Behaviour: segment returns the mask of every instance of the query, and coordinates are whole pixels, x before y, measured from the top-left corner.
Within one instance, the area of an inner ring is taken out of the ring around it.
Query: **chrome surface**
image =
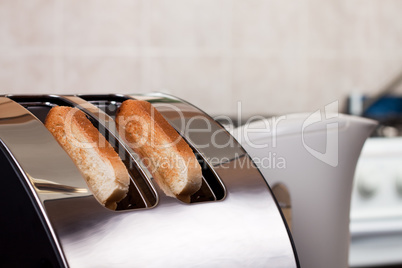
[[[101,206],[88,190],[87,186],[72,162],[42,124],[21,106],[6,98],[1,98],[0,107],[0,138],[26,174],[33,191],[40,201],[46,216],[69,266],[74,267],[270,267],[298,267],[290,237],[274,199],[264,179],[249,157],[233,138],[211,118],[196,108],[176,98],[158,94],[150,95],[132,95],[133,98],[147,100],[153,103],[166,118],[197,150],[208,161],[224,187],[225,195],[220,201],[215,201],[187,204],[173,198],[167,197],[156,187],[159,194],[159,203],[154,207],[146,209],[111,211]],[[60,97],[77,103],[82,101],[69,97]],[[229,142],[231,146],[222,146]],[[214,138],[215,144],[209,142]]]
[[[25,183],[28,186],[50,232],[53,240],[64,264],[67,264],[60,244],[56,237],[58,237],[47,214],[45,203],[54,200],[86,197],[91,195],[79,172],[71,160],[61,148],[40,121],[36,119],[33,115],[17,103],[5,97],[0,97],[0,141],[6,149],[20,171],[24,175]],[[58,185],[58,187],[50,190],[49,188],[43,189],[43,181],[48,185]],[[65,192],[65,189],[74,190]]]

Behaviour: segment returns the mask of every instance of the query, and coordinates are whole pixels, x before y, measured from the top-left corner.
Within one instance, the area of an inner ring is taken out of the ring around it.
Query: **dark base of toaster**
[[[30,191],[26,191],[23,181],[14,168],[10,163],[12,163],[3,152],[4,148],[0,145],[1,180],[0,195],[0,202],[2,205],[2,213],[0,227],[0,267],[62,267],[63,265],[60,258],[55,250],[54,244],[43,224],[36,207],[30,199]]]

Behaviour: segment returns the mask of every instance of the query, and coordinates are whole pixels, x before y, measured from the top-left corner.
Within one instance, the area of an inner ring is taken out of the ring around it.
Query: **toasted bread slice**
[[[138,100],[125,100],[119,108],[116,115],[116,123],[121,136],[123,136],[133,150],[137,152],[149,169],[159,186],[168,196],[175,197],[187,202],[191,201],[189,197],[200,189],[202,182],[202,170],[192,150],[186,142],[164,118],[149,102]]]
[[[127,169],[118,155],[109,143],[92,124],[87,118],[83,112],[76,108],[58,106],[52,108],[48,114],[45,123],[46,128],[51,132],[58,142],[68,154],[81,172],[91,190],[100,203],[109,208],[115,210],[118,202],[123,199],[127,194],[130,180]]]

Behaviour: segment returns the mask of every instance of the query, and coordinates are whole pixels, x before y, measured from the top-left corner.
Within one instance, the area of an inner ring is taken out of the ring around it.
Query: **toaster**
[[[0,193],[3,209],[0,232],[1,266],[42,267],[259,267],[299,267],[299,262],[289,229],[267,182],[244,149],[223,127],[203,111],[176,97],[158,93],[139,95],[4,95],[0,97],[0,163],[2,171]],[[121,103],[128,99],[138,99],[150,102],[190,145],[202,168],[203,181],[200,190],[191,196],[191,201],[185,202],[166,196],[155,183],[150,173],[139,157],[119,135],[114,122],[114,116]],[[130,184],[128,194],[119,204],[115,211],[105,208],[97,201],[74,163],[44,126],[44,121],[49,110],[55,106],[67,106],[79,108],[113,147],[123,161],[130,175]]]

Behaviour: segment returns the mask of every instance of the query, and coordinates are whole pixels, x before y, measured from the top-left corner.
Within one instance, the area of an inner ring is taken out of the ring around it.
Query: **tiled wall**
[[[372,94],[402,70],[402,0],[163,0],[0,0],[0,93],[119,93],[165,91],[183,98],[214,114],[235,114],[238,101],[242,102],[243,115],[260,114],[279,114],[302,111],[313,111],[333,101],[339,100],[341,109],[348,93],[355,91]]]

